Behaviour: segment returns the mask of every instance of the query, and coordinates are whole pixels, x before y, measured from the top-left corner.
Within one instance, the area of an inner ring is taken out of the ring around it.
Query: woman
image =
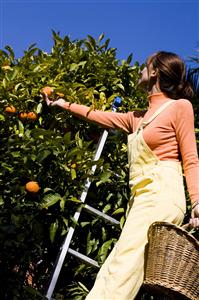
[[[76,104],[71,104],[63,99],[59,99],[53,102],[44,95],[47,105],[59,106],[76,115],[109,128],[120,129],[128,133],[128,153],[131,196],[128,207],[128,215],[120,237],[112,251],[98,273],[94,286],[86,298],[88,300],[93,299],[98,300],[129,300],[135,298],[143,282],[144,270],[144,249],[147,242],[147,230],[154,221],[165,221],[180,225],[185,217],[186,206],[181,163],[182,162],[192,206],[190,224],[195,227],[199,227],[199,165],[194,128],[194,117],[192,105],[187,99],[193,98],[193,91],[190,84],[186,81],[185,66],[183,62],[176,54],[160,51],[148,58],[146,66],[143,70],[139,84],[147,89],[149,105],[147,110],[140,113],[134,112],[122,113],[94,111],[89,111],[88,107]]]

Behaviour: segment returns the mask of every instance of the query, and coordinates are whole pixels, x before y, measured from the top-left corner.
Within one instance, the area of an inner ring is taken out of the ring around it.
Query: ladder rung
[[[117,220],[104,213],[103,213],[100,211],[96,209],[91,206],[86,204],[84,207],[86,210],[93,214],[98,216],[111,223],[116,225],[120,225],[120,222]]]
[[[68,253],[69,253],[74,256],[89,264],[98,268],[100,267],[97,261],[94,260],[85,255],[82,254],[77,251],[74,250],[70,248],[68,248]]]

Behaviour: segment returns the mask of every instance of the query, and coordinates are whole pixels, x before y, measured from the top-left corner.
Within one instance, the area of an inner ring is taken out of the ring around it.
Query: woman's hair
[[[159,82],[160,90],[166,94],[171,98],[176,99],[184,98],[189,99],[193,99],[194,95],[193,89],[191,83],[187,79],[186,72],[186,68],[185,64],[179,56],[173,53],[164,51],[159,51],[148,58],[147,62],[147,66],[151,64],[154,70],[157,70],[158,78]]]

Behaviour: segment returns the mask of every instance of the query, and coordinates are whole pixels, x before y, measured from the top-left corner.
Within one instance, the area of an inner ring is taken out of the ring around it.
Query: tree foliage
[[[3,191],[0,196],[0,299],[45,299],[45,294],[57,255],[70,226],[76,226],[76,232],[72,242],[72,247],[96,260],[102,264],[119,236],[121,228],[116,228],[100,219],[83,211],[79,222],[76,224],[73,217],[75,211],[82,206],[79,197],[84,187],[85,179],[90,176],[92,183],[86,202],[96,208],[118,219],[122,228],[125,218],[125,210],[129,196],[128,183],[128,167],[126,151],[126,137],[123,133],[110,131],[102,156],[97,162],[97,172],[92,174],[91,169],[96,146],[103,129],[95,125],[79,119],[58,108],[48,108],[43,101],[40,89],[50,85],[54,90],[53,98],[62,97],[69,101],[88,105],[92,109],[111,110],[113,99],[117,96],[122,97],[122,105],[119,110],[124,111],[144,108],[146,96],[136,87],[141,67],[137,61],[131,66],[132,55],[121,61],[116,58],[116,49],[110,47],[110,39],[105,39],[103,34],[96,40],[88,35],[86,39],[71,41],[67,35],[63,38],[53,31],[53,46],[51,52],[47,53],[37,48],[35,44],[29,47],[21,58],[16,58],[13,50],[9,45],[0,51],[0,95],[1,99],[0,112],[1,129],[0,134],[1,145],[0,152],[0,190]],[[93,283],[97,270],[68,255],[57,285],[54,297],[58,299],[83,299]],[[41,189],[36,193],[30,193],[24,188],[28,181],[37,181]],[[16,107],[16,112],[6,112],[8,106]],[[30,112],[34,113],[34,118],[30,118]],[[143,299],[150,299],[146,294]]]

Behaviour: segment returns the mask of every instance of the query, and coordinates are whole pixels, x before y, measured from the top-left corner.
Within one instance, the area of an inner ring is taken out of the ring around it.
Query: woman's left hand
[[[197,204],[192,210],[191,214],[191,218],[189,222],[189,224],[195,228],[199,228],[199,204]]]

